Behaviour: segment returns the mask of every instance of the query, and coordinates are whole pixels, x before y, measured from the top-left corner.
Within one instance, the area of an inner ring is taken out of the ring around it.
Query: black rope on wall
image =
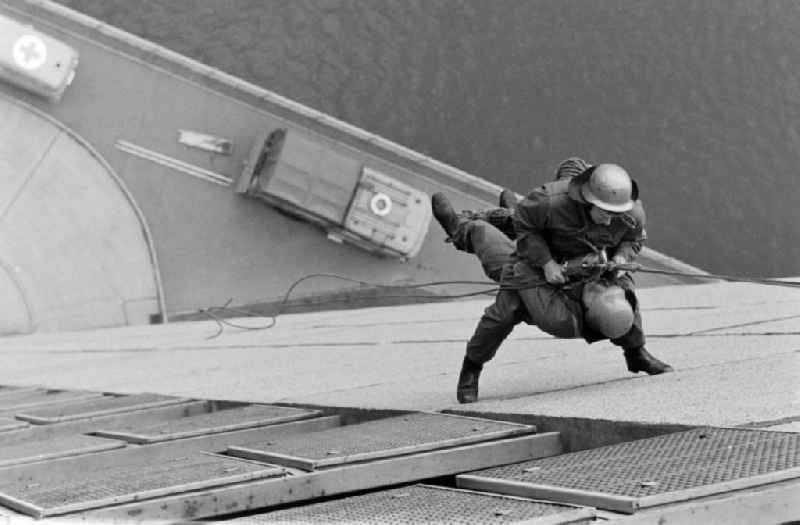
[[[265,316],[263,314],[229,306],[233,299],[228,300],[224,305],[201,309],[198,312],[207,316],[217,323],[217,332],[207,339],[212,339],[222,335],[225,326],[248,331],[264,330],[274,327],[277,320],[287,306],[293,292],[302,282],[317,278],[326,278],[340,280],[375,288],[406,290],[446,285],[473,285],[490,286],[492,288],[461,294],[427,295],[384,295],[383,298],[420,298],[437,300],[463,298],[484,295],[495,294],[500,288],[496,283],[489,281],[456,280],[450,281],[434,281],[411,284],[400,284],[394,285],[369,282],[329,273],[317,273],[304,276],[296,280],[290,285],[279,304],[275,313]],[[796,288],[800,288],[800,282],[784,281],[775,279],[757,278],[711,274],[702,274],[663,270],[645,267],[635,263],[623,264],[603,263],[602,268],[608,271],[618,270],[687,277],[734,282],[740,282]],[[268,323],[258,326],[246,326],[226,320],[218,314],[224,312],[239,314],[245,317],[265,317],[269,319]],[[342,303],[351,300],[335,298],[317,303],[315,305],[323,304]],[[600,268],[600,265],[591,265],[591,268]]]

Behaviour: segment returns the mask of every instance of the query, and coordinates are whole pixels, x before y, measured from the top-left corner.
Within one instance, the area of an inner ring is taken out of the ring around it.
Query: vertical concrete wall
[[[455,253],[438,224],[433,223],[419,254],[407,261],[378,257],[352,245],[331,242],[322,229],[306,221],[295,219],[264,203],[237,195],[233,188],[258,134],[283,127],[315,138],[319,143],[429,195],[439,190],[448,193],[457,209],[477,209],[494,206],[500,187],[285,98],[45,0],[33,1],[0,1],[0,11],[74,47],[80,54],[80,65],[74,82],[56,105],[24,91],[0,84],[0,93],[8,93],[9,100],[22,101],[67,126],[90,145],[92,150],[114,169],[95,177],[110,182],[118,175],[119,186],[129,190],[129,203],[136,202],[151,231],[152,253],[157,253],[163,310],[171,316],[192,315],[205,308],[229,304],[237,306],[281,301],[292,283],[311,274],[333,274],[374,283],[398,285],[440,281],[485,281],[479,262],[472,255]],[[293,290],[293,298],[348,293],[356,288],[352,282],[333,279],[315,279]],[[234,145],[228,154],[216,154],[180,143],[180,129],[222,137]],[[111,256],[117,266],[128,260],[117,253],[128,245],[102,244],[91,227],[84,231],[90,238],[75,237],[75,244],[86,243],[82,256],[96,249],[101,260]],[[437,294],[459,294],[477,291],[475,286],[455,284],[435,288]],[[639,278],[639,286],[677,282],[672,277]],[[37,133],[54,144],[64,142],[38,128],[20,131],[27,136]],[[4,288],[27,291],[13,272]],[[100,191],[98,183],[76,184],[75,192]],[[103,198],[83,195],[89,208]],[[30,298],[19,295],[17,304],[35,303]],[[140,260],[130,265],[154,272]],[[663,267],[672,264],[645,260],[641,262]],[[16,176],[8,184],[21,184],[27,179]],[[60,306],[62,319],[69,303],[66,299]],[[38,242],[61,242],[46,235]],[[84,172],[69,176],[83,181]],[[3,267],[15,267],[8,260]]]
[[[0,334],[79,329],[148,323],[151,315],[162,313],[156,265],[149,244],[146,227],[120,182],[108,166],[77,137],[55,121],[9,98],[0,98],[0,312]]]

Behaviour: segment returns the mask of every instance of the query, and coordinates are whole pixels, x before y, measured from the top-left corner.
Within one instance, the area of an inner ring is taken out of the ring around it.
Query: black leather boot
[[[508,189],[503,189],[500,194],[499,199],[499,207],[514,211],[516,208],[518,203],[516,195],[514,192]]]
[[[452,237],[458,225],[458,215],[452,206],[448,198],[441,191],[433,194],[431,199],[433,215],[447,234]]]
[[[465,356],[463,362],[458,381],[457,392],[457,400],[462,404],[475,402],[478,398],[478,387],[479,377],[484,365],[474,362]]]
[[[467,222],[462,216],[455,211],[446,195],[440,192],[432,194],[431,201],[433,215],[444,230],[448,236],[448,241],[452,242],[456,249],[465,250],[465,243],[463,230],[460,225]]]
[[[656,375],[674,371],[671,366],[659,360],[653,356],[643,347],[628,349],[624,349],[624,354],[628,370],[633,373],[644,372],[650,375]]]

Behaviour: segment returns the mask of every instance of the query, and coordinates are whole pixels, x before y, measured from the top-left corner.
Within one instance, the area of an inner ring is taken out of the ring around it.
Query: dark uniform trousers
[[[545,332],[560,338],[583,338],[590,343],[606,338],[584,324],[584,311],[581,299],[584,284],[564,287],[543,283],[519,289],[500,289],[493,304],[486,308],[467,346],[466,355],[473,362],[483,364],[493,358],[501,344],[517,324],[522,322],[535,325]],[[469,250],[478,257],[485,273],[490,279],[502,284],[517,265],[527,264],[514,258],[515,243],[491,223],[481,220],[472,220],[465,224],[463,232]],[[642,322],[632,282],[628,276],[619,282],[634,310],[635,316],[633,325],[629,331],[621,337],[612,339],[612,343],[623,348],[639,348],[645,344]]]

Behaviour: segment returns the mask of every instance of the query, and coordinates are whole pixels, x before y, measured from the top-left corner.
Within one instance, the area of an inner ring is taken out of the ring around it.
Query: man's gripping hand
[[[566,283],[566,276],[565,278],[563,267],[551,259],[542,267],[546,281],[550,284],[562,284]]]
[[[622,255],[615,255],[611,260],[611,262],[617,265],[624,265],[629,263],[628,259]],[[615,269],[613,272],[613,278],[616,279],[622,278],[623,276],[627,274],[627,271],[623,269]]]

